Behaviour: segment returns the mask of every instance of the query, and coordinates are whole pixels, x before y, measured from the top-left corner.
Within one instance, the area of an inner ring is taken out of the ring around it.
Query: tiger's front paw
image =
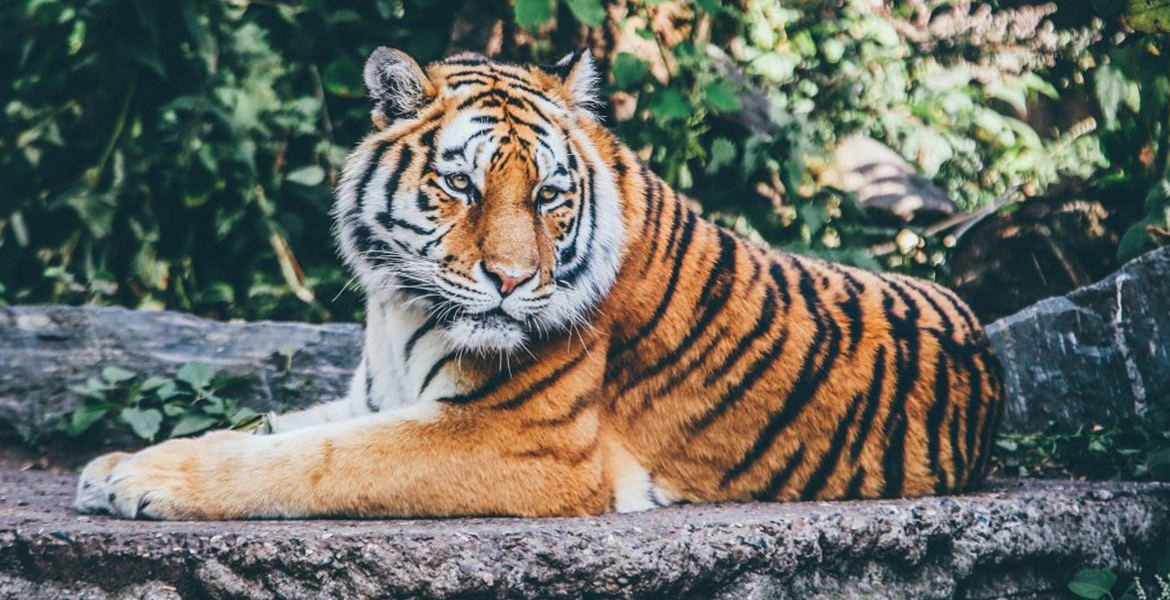
[[[108,488],[109,474],[116,466],[132,454],[124,452],[113,452],[94,459],[87,464],[80,474],[74,506],[77,511],[84,513],[110,513],[110,508]]]
[[[224,490],[217,490],[217,466],[223,464],[223,457],[229,455],[232,442],[252,437],[238,432],[213,432],[200,438],[171,440],[145,449],[120,460],[111,468],[105,481],[105,512],[124,518],[164,520],[212,519],[221,517]]]

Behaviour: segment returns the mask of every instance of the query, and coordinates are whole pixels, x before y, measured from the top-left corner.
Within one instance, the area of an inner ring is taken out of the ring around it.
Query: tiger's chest
[[[462,388],[459,357],[434,321],[421,311],[391,303],[376,303],[369,303],[361,372],[362,380],[357,383],[365,388],[361,396],[367,411],[376,412],[434,401],[438,398],[460,392]]]

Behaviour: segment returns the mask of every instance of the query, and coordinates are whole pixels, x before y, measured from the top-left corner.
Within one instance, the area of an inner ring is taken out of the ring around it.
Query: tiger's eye
[[[541,201],[548,202],[554,200],[560,194],[559,190],[551,186],[543,186],[538,192],[538,197]]]
[[[460,191],[464,191],[468,189],[471,183],[470,179],[466,174],[460,173],[456,173],[447,176],[447,183],[454,189]]]

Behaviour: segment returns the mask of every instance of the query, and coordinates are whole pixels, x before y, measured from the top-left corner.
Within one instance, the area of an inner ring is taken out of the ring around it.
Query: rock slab
[[[1102,484],[997,480],[984,491],[964,496],[891,501],[687,506],[592,518],[357,521],[139,522],[77,516],[69,508],[75,482],[73,477],[0,468],[0,599],[355,598],[472,599],[645,598],[714,599],[1061,598],[1073,572],[1088,565],[1139,573],[1170,531],[1170,484]]]
[[[1170,401],[1170,247],[1153,251],[1128,263],[1108,278],[1061,297],[1050,298],[989,325],[987,332],[1004,367],[1010,401],[1004,418],[1006,431],[1043,431],[1050,423],[1058,429],[1068,431],[1098,423],[1108,424],[1125,417],[1141,417],[1154,406],[1165,408]]]
[[[69,388],[100,374],[105,366],[118,366],[145,375],[174,375],[185,362],[202,362],[214,367],[223,375],[240,375],[245,381],[239,393],[245,404],[262,411],[295,408],[343,396],[360,357],[362,334],[360,326],[352,324],[317,325],[277,322],[220,322],[173,312],[149,312],[105,307],[17,306],[0,308],[0,438],[16,434],[27,439],[51,438],[59,422],[82,401],[82,396]]]

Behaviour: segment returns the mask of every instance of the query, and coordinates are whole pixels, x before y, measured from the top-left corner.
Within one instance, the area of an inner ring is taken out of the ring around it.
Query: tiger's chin
[[[474,315],[461,317],[451,322],[446,329],[446,335],[451,344],[457,348],[472,351],[493,351],[508,353],[522,348],[527,339],[527,335],[521,323],[509,317],[490,313],[486,315]]]

